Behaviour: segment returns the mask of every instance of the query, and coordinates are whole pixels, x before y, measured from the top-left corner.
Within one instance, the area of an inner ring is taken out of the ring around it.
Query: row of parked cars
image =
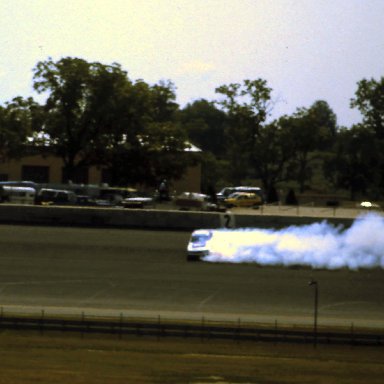
[[[82,186],[68,185],[66,189],[60,188],[51,188],[31,182],[22,181],[20,182],[0,182],[0,202],[8,203],[48,205],[104,206],[103,207],[117,206],[129,208],[141,208],[155,205],[159,200],[156,195],[150,195],[138,192],[135,188],[121,188],[90,186]],[[212,196],[193,192],[184,192],[172,198],[172,202],[178,209],[189,210],[218,211],[233,207],[258,207],[264,203],[264,197],[261,189],[257,187],[238,186],[240,187],[227,187],[222,190],[216,195]]]
[[[147,196],[143,194],[139,194],[135,189],[129,188],[96,187],[86,186],[68,186],[68,189],[51,188],[47,188],[32,182],[20,181],[22,182],[0,182],[0,202],[6,203],[25,204],[48,205],[61,205],[94,206],[109,207],[120,206],[130,208],[142,207],[153,204],[154,200],[151,196]]]
[[[257,208],[265,202],[265,201],[262,189],[258,187],[242,186],[230,187],[223,188],[220,192],[213,196],[199,193],[189,192],[184,192],[174,198],[174,203],[179,209],[188,210],[219,211],[235,207],[248,207]]]

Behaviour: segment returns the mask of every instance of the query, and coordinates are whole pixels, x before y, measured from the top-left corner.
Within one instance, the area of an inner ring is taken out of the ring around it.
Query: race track
[[[248,264],[228,264],[188,263],[184,254],[190,233],[182,232],[76,228],[11,226],[1,225],[0,230],[0,305],[3,311],[39,311],[67,313],[119,314],[170,317],[174,318],[239,319],[243,321],[279,322],[313,324],[314,290],[307,283],[312,278],[319,283],[319,325],[333,324],[384,327],[384,271],[380,269],[358,271],[340,270],[336,271],[266,267]]]

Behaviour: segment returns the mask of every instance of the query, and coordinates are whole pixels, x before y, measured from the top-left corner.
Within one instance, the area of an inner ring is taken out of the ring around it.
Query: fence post
[[[119,333],[118,331],[119,339],[123,338],[122,337],[122,327],[123,319],[123,315],[124,314],[120,313],[119,326]]]
[[[240,339],[239,335],[240,336],[241,320],[239,317],[237,323],[237,327],[234,331],[234,338],[238,343]]]
[[[351,335],[351,345],[354,345],[354,324],[352,321],[351,326],[351,331],[350,329]]]
[[[157,340],[159,340],[161,335],[161,317],[162,316],[158,315],[158,329],[157,336]]]
[[[274,343],[277,344],[278,340],[278,331],[277,333],[278,327],[278,323],[276,318],[275,321],[275,325],[274,329],[275,327],[275,332]]]
[[[40,333],[43,334],[44,332],[44,318],[45,312],[43,308],[41,311],[40,325],[39,329],[40,327]]]
[[[82,311],[81,318],[81,338],[84,338],[84,317],[85,319],[84,311]]]

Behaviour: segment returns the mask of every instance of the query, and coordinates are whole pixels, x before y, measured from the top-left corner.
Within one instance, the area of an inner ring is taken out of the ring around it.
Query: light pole
[[[314,302],[314,325],[313,329],[314,335],[314,346],[316,349],[317,343],[317,328],[318,308],[318,282],[312,279],[311,280],[309,283],[309,286],[314,286],[315,291]]]

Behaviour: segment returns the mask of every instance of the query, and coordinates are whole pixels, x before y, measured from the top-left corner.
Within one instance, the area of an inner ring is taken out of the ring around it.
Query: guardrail
[[[347,227],[351,225],[354,218],[341,215],[334,216],[320,211],[314,212],[312,207],[307,213],[300,209],[299,215],[294,215],[289,211],[285,212],[283,207],[262,207],[258,210],[246,209],[238,209],[226,212],[204,212],[150,209],[98,208],[89,207],[83,208],[76,207],[34,206],[8,205],[0,204],[0,224],[72,226],[101,227],[136,228],[145,229],[192,230],[200,228],[236,227],[240,228],[251,227],[278,228],[285,227],[293,224],[298,225],[304,225],[325,219],[331,223]]]
[[[149,336],[160,338],[165,337],[211,339],[221,339],[238,341],[269,342],[316,344],[339,344],[359,346],[384,346],[384,332],[358,332],[352,327],[348,330],[318,330],[315,335],[313,330],[284,328],[263,326],[258,324],[235,322],[224,322],[208,321],[203,318],[199,321],[164,320],[159,317],[155,318],[128,319],[122,316],[115,318],[87,317],[83,314],[80,318],[68,318],[48,317],[42,312],[42,316],[0,315],[0,329],[25,330],[34,330],[42,333],[47,332],[71,332],[83,334],[93,333],[117,335],[119,337],[126,335]]]

